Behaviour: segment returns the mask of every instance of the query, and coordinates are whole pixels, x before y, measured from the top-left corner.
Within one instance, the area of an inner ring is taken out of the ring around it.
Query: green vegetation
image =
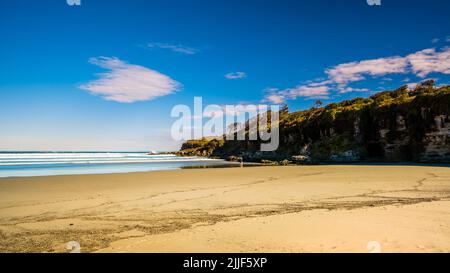
[[[192,140],[183,144],[180,154],[211,156],[226,158],[231,155],[243,157],[245,161],[259,161],[263,160],[282,161],[296,155],[305,155],[313,162],[374,160],[381,161],[418,161],[427,144],[425,137],[427,133],[436,129],[435,116],[445,116],[448,123],[450,115],[450,86],[434,87],[434,82],[430,80],[417,85],[414,90],[409,90],[405,85],[396,90],[380,92],[368,98],[360,98],[329,104],[323,107],[317,107],[323,104],[317,100],[313,109],[289,113],[286,106],[280,112],[280,145],[277,151],[271,152],[259,152],[260,145],[259,141],[226,141],[215,139]],[[448,141],[440,144],[450,152]]]
[[[212,156],[213,152],[224,145],[224,140],[216,138],[201,138],[203,139],[195,140],[188,140],[187,142],[183,143],[181,149],[177,154],[183,156],[205,156],[209,157]]]

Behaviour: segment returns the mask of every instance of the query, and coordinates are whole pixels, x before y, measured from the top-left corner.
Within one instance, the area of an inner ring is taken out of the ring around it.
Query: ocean
[[[164,154],[149,155],[144,152],[0,152],[0,177],[16,177],[39,176],[62,175],[119,173],[153,171],[162,170],[171,170],[192,167],[212,167],[227,164],[225,161],[198,157],[179,157],[175,155]]]

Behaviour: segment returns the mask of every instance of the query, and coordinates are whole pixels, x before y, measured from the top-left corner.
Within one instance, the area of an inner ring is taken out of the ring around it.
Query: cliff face
[[[387,161],[399,161],[436,162],[450,162],[450,115],[435,115],[431,117],[435,122],[428,125],[422,133],[414,130],[418,129],[406,121],[404,115],[398,115],[395,119],[395,126],[390,128],[386,126],[380,125],[378,130],[380,138],[377,145],[381,146],[380,156]],[[384,122],[391,123],[391,119]],[[425,116],[423,116],[423,122],[425,122]],[[428,111],[431,109],[423,109]]]
[[[321,162],[392,161],[435,162],[450,163],[450,86],[437,88],[433,87],[433,82],[427,81],[417,86],[415,90],[409,91],[405,86],[393,91],[381,92],[367,99],[360,98],[339,103],[334,103],[321,108],[313,108],[309,110],[292,113],[288,113],[287,108],[280,112],[280,146],[276,152],[259,152],[259,141],[230,141],[209,143],[207,140],[201,147],[202,155],[222,157],[239,156],[248,161],[259,161],[263,159],[276,160],[286,159],[308,163]]]
[[[450,115],[439,115],[435,117],[435,125],[432,131],[426,133],[424,140],[424,151],[420,155],[420,161],[429,162],[434,162],[439,161],[450,162]]]

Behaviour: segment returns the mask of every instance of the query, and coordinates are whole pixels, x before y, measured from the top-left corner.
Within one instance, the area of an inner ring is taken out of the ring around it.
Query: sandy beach
[[[67,252],[66,245],[70,240],[80,242],[82,252],[365,252],[373,251],[392,252],[450,252],[450,168],[433,166],[297,166],[275,167],[258,167],[184,170],[118,174],[61,176],[0,179],[0,252]]]

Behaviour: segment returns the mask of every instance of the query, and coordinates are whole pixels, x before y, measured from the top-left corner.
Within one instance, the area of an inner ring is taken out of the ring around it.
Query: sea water
[[[198,157],[181,157],[170,154],[155,154],[150,155],[145,152],[0,152],[0,177],[48,176],[53,175],[91,174],[138,172],[162,170],[172,170],[187,167],[205,167],[216,166],[226,164],[224,161]]]

